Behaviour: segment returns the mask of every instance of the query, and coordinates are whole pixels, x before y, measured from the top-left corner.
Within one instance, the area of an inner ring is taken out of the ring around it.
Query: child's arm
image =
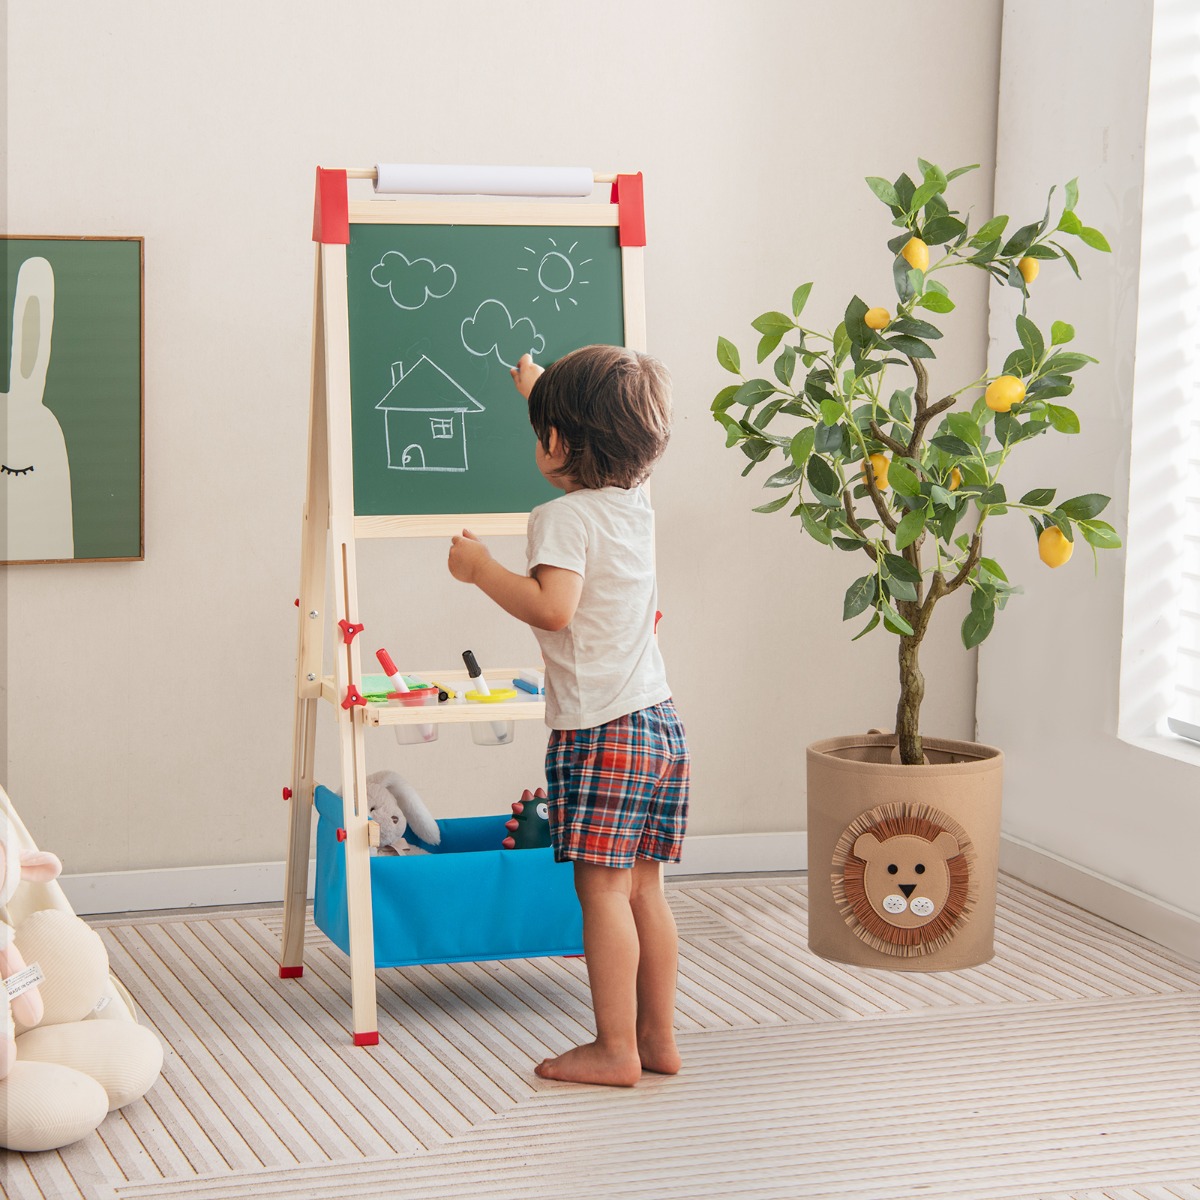
[[[453,537],[448,563],[451,574],[460,581],[474,584],[509,614],[534,627],[549,631],[560,631],[572,620],[579,602],[583,583],[582,576],[568,569],[543,565],[537,567],[535,576],[522,576],[508,570],[495,560],[485,546],[465,528],[462,535]]]

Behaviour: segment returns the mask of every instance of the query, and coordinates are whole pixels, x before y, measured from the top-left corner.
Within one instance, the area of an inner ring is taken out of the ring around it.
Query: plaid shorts
[[[620,868],[632,867],[635,858],[671,862],[680,861],[688,807],[690,760],[683,729],[671,699],[588,730],[552,730],[546,756],[550,830],[556,861],[580,861]]]

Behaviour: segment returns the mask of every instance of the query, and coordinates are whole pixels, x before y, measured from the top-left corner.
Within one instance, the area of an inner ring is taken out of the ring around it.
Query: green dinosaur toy
[[[529,789],[525,789],[520,800],[512,803],[513,817],[505,824],[510,833],[501,844],[507,849],[524,849],[548,847],[551,843],[549,830],[547,796],[545,789],[539,788],[532,794]]]

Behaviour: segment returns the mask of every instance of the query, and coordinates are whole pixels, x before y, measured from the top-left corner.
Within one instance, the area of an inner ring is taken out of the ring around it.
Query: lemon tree
[[[1070,348],[1075,329],[1056,319],[1046,331],[1028,315],[1028,301],[1042,264],[1059,261],[1080,275],[1067,238],[1106,253],[1110,248],[1103,234],[1077,217],[1078,181],[1066,183],[1057,223],[1051,224],[1053,187],[1043,217],[1008,232],[1009,218],[1000,214],[971,229],[970,217],[949,207],[950,183],[976,166],[947,171],[919,158],[920,183],[905,173],[892,182],[874,176],[865,180],[899,232],[887,240],[897,301],[893,310],[852,297],[836,330],[821,333],[801,320],[813,284],[795,289],[789,311],[771,310],[754,319],[759,365],[770,361],[770,374],[746,377],[736,343],[718,337],[717,362],[738,379],[720,390],[710,406],[727,439],[745,457],[744,476],[764,464],[770,469],[763,487],[776,494],[754,512],[789,512],[818,543],[869,559],[870,568],[846,589],[842,618],[868,617],[853,641],[880,627],[899,638],[900,690],[896,726],[903,763],[922,762],[919,716],[925,685],[918,654],[937,603],[960,588],[969,587],[972,601],[960,633],[967,649],[982,643],[1010,597],[1019,591],[999,562],[983,553],[987,523],[1012,512],[1025,513],[1034,528],[1031,556],[1056,569],[1070,560],[1078,536],[1095,551],[1121,545],[1113,526],[1099,519],[1110,498],[1094,492],[1057,501],[1055,488],[1040,487],[1010,499],[1000,477],[1013,450],[1035,437],[1078,434],[1081,421],[1063,401],[1075,391],[1075,374],[1097,359]],[[949,270],[982,269],[999,285],[1020,290],[1023,310],[1015,317],[1014,346],[996,376],[986,374],[936,398],[929,379],[941,333],[934,320],[955,307],[945,280]],[[903,370],[905,386],[895,386],[895,370]]]

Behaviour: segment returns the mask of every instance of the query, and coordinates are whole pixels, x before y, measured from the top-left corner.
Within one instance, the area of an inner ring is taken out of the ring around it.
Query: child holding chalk
[[[533,628],[546,664],[546,719],[551,731],[546,760],[551,834],[557,861],[572,861],[583,918],[584,946],[596,1024],[596,1040],[541,1063],[535,1071],[544,1078],[624,1086],[635,1084],[643,1069],[673,1075],[681,1065],[673,1028],[678,952],[677,930],[663,889],[663,862],[679,862],[686,821],[690,759],[654,633],[657,597],[653,512],[641,487],[669,437],[670,393],[666,370],[650,357],[614,346],[590,346],[568,354],[543,371],[525,354],[511,373],[518,391],[528,402],[538,468],[564,494],[533,510],[528,526],[528,575],[507,571],[468,530],[452,539],[448,566],[455,579],[475,585],[506,611]]]

